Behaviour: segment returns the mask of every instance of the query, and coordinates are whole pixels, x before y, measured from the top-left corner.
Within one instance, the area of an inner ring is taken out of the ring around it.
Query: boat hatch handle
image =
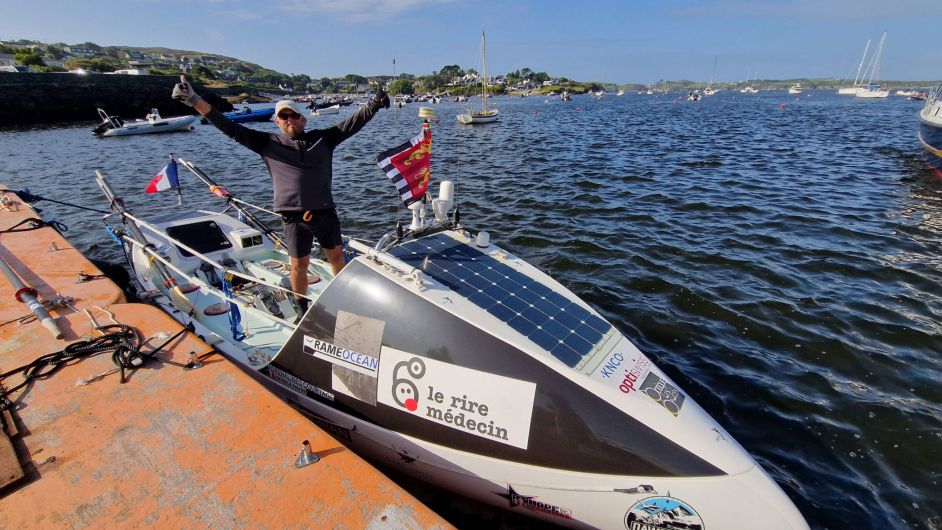
[[[311,450],[310,443],[307,439],[302,442],[302,448],[297,458],[294,463],[294,468],[301,468],[311,464],[317,463],[321,458]]]
[[[391,255],[373,248],[357,240],[351,238],[348,243],[350,247],[369,258],[391,267],[408,276],[421,288],[424,284],[424,278],[421,271]]]

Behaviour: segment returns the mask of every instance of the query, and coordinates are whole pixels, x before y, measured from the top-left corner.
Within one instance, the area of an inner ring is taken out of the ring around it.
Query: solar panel
[[[403,244],[390,250],[390,254],[417,268],[522,334],[572,368],[592,349],[611,328],[610,324],[542,284],[474,248],[443,234],[437,234]]]

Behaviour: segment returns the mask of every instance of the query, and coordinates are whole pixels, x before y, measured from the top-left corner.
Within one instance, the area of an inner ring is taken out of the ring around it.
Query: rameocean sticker
[[[646,498],[634,504],[626,513],[624,523],[626,530],[705,530],[702,519],[696,511],[688,504],[678,499],[667,496],[656,496]]]
[[[377,357],[358,352],[318,339],[304,335],[302,351],[307,354],[329,362],[376,378],[379,361]]]
[[[523,449],[527,449],[536,385],[532,383],[466,368],[405,352],[384,346],[381,352],[382,362],[379,369],[378,402],[432,422],[483,438]]]
[[[651,371],[646,377],[640,387],[641,391],[659,403],[676,417],[681,410],[686,397],[678,389]]]

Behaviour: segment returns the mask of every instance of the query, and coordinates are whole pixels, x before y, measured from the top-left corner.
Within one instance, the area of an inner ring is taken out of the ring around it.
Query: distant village
[[[224,84],[247,85],[286,93],[299,92],[315,93],[326,92],[369,92],[379,84],[388,87],[398,82],[397,92],[410,93],[418,91],[459,92],[472,90],[481,86],[481,76],[473,69],[463,69],[456,65],[447,66],[427,77],[403,73],[395,77],[388,75],[366,77],[354,74],[334,78],[284,74],[234,58],[194,52],[156,48],[103,47],[90,43],[76,45],[43,43],[20,40],[16,41],[0,41],[0,72],[43,72],[94,73],[134,75],[164,75],[182,73],[195,75],[204,81],[217,81]],[[537,90],[545,87],[557,87],[575,83],[567,79],[552,77],[545,73],[524,68],[510,74],[489,76],[488,83],[494,93]],[[594,85],[588,84],[586,90]]]

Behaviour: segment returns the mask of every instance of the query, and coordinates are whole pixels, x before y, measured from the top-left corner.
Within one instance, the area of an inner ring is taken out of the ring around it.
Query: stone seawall
[[[151,108],[157,108],[161,115],[165,117],[196,113],[189,107],[170,98],[174,84],[179,80],[179,76],[46,73],[0,73],[0,126],[32,125],[62,122],[100,121],[96,109],[101,108],[111,115],[116,115],[126,119],[143,118]],[[216,108],[221,111],[233,110],[227,101],[195,82],[194,88]]]

